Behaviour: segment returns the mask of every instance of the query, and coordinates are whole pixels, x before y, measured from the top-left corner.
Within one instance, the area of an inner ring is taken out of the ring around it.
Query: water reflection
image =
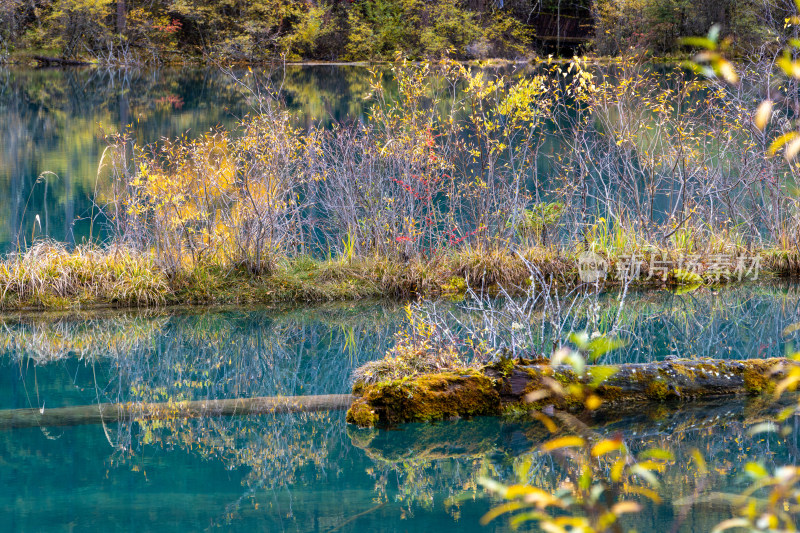
[[[654,361],[672,355],[684,358],[710,358],[737,359],[779,357],[785,355],[788,347],[800,345],[797,334],[784,336],[782,332],[786,326],[800,321],[800,291],[794,283],[786,282],[757,285],[733,285],[720,290],[705,289],[685,294],[676,294],[669,291],[650,291],[629,295],[620,311],[614,295],[610,295],[608,306],[603,306],[595,323],[602,327],[603,322],[618,318],[621,324],[621,336],[631,342],[627,347],[604,356],[603,361],[613,363]],[[579,322],[574,328],[578,330],[588,325]]]
[[[301,531],[410,531],[457,527],[466,531],[507,531],[508,522],[498,521],[483,529],[478,520],[493,504],[478,487],[480,477],[489,476],[510,483],[523,480],[549,490],[570,483],[566,470],[536,448],[548,434],[538,422],[526,418],[457,420],[433,425],[409,425],[394,431],[362,430],[346,426],[342,412],[175,420],[139,421],[101,426],[19,429],[0,432],[0,506],[10,511],[9,530],[85,529],[174,531],[199,529]],[[352,368],[382,355],[403,323],[403,306],[362,303],[319,307],[165,313],[99,313],[68,317],[30,316],[5,317],[1,330],[0,408],[48,408],[108,401],[167,401],[244,396],[347,393]],[[784,438],[770,433],[749,437],[747,430],[777,408],[756,400],[686,405],[680,410],[661,408],[586,421],[597,434],[621,434],[633,451],[656,446],[673,450],[677,466],[666,471],[661,504],[646,509],[629,524],[639,530],[667,531],[679,520],[678,531],[707,531],[731,513],[728,506],[707,502],[687,507],[688,502],[713,492],[741,491],[743,464],[758,458],[770,466],[796,463],[798,428]],[[717,294],[708,291],[682,295],[655,293],[628,298],[632,346],[614,357],[647,360],[678,352],[682,355],[780,355],[789,341],[780,334],[786,325],[797,322],[799,294],[796,285],[743,286]],[[689,465],[693,448],[701,449],[710,466],[710,476],[703,481]],[[599,313],[618,313],[610,294]]]
[[[218,127],[231,128],[238,119],[254,109],[254,95],[236,81],[235,77],[220,71],[188,68],[149,71],[129,70],[75,69],[0,70],[0,192],[0,211],[7,214],[0,223],[0,252],[16,247],[17,241],[43,235],[74,244],[101,232],[96,208],[91,201],[105,184],[97,177],[106,135],[130,128],[136,141],[141,144],[151,143],[163,137],[193,136]],[[369,75],[364,67],[290,67],[280,75],[287,105],[297,112],[299,122],[304,125],[361,116]],[[32,225],[38,214],[42,227]]]
[[[665,531],[711,531],[716,523],[731,516],[728,504],[708,503],[709,497],[723,493],[738,494],[748,485],[743,466],[749,461],[762,460],[770,467],[797,463],[797,423],[788,438],[748,436],[748,430],[770,413],[777,414],[778,406],[766,408],[763,402],[742,400],[699,404],[681,410],[655,409],[616,417],[615,421],[587,421],[599,437],[620,436],[634,454],[655,447],[671,451],[675,456],[661,476],[661,504],[652,504],[635,518],[627,520],[626,529]],[[540,453],[536,448],[550,437],[543,425],[525,418],[514,421],[487,419],[445,422],[435,425],[410,425],[397,432],[349,429],[353,444],[363,449],[375,466],[370,469],[378,490],[387,490],[382,496],[411,508],[431,506],[437,502],[450,507],[451,515],[457,519],[461,504],[482,497],[477,487],[479,479],[487,476],[507,484],[524,483],[552,492],[570,487],[578,475],[548,454]],[[712,468],[708,475],[701,475],[693,463],[692,450],[699,450]]]
[[[53,381],[73,396],[68,399],[54,397],[49,405],[71,405],[73,401],[100,400],[106,402],[189,400],[259,396],[346,393],[349,388],[349,376],[352,369],[369,360],[381,357],[389,345],[403,315],[401,305],[391,304],[367,304],[333,305],[314,308],[293,308],[252,311],[244,310],[187,312],[168,315],[156,313],[118,313],[63,317],[56,320],[32,316],[6,321],[0,333],[0,345],[5,347],[4,368],[15,373],[31,386],[38,386],[42,398],[42,387]],[[17,396],[0,399],[1,407],[29,407],[26,397]],[[73,387],[64,387],[63,375],[68,375]],[[76,396],[75,388],[84,393]]]
[[[266,528],[271,531],[416,531],[433,527],[458,528],[467,531],[509,531],[507,522],[499,521],[483,529],[478,521],[493,503],[478,487],[478,479],[487,475],[507,483],[526,482],[548,490],[569,485],[572,473],[535,448],[546,435],[539,423],[527,420],[472,419],[429,425],[413,425],[391,432],[346,428],[341,413],[328,417],[249,417],[238,419],[195,420],[155,427],[131,427],[130,448],[120,449],[115,439],[121,428],[77,427],[54,430],[18,430],[0,433],[0,453],[14,462],[2,465],[4,483],[0,489],[0,501],[10,514],[10,530],[60,531],[65,523],[81,529],[145,529],[154,531],[212,529],[243,531]],[[746,485],[742,465],[757,458],[771,466],[796,463],[796,430],[786,438],[747,436],[747,431],[764,412],[756,404],[728,402],[686,412],[646,413],[647,417],[621,418],[608,432],[621,431],[626,442],[634,451],[655,445],[672,450],[676,457],[662,478],[661,505],[651,505],[625,525],[640,530],[667,531],[678,522],[677,531],[706,532],[732,512],[727,506],[701,501],[715,492],[740,492]],[[703,479],[691,466],[690,453],[695,447],[704,453],[712,472]]]
[[[1,379],[9,386],[0,388],[0,408],[41,407],[44,400],[54,407],[97,401],[110,402],[184,400],[254,396],[348,393],[351,370],[366,362],[383,356],[407,323],[403,304],[366,302],[307,307],[216,310],[186,310],[112,311],[67,315],[24,314],[3,316],[0,331]],[[785,327],[800,322],[800,287],[789,282],[726,287],[722,292],[704,288],[685,295],[660,290],[628,294],[621,307],[618,293],[605,294],[570,320],[557,338],[554,331],[546,331],[537,349],[546,354],[571,331],[603,329],[616,320],[621,336],[629,341],[628,346],[604,356],[603,363],[649,362],[669,356],[725,358],[778,357],[797,344],[800,331],[783,334]],[[464,323],[468,316],[463,303],[438,303]],[[37,388],[38,402],[21,393],[10,394],[20,380],[28,388]],[[52,383],[52,398],[45,397]]]
[[[224,72],[218,69],[174,68],[154,70],[56,69],[19,70],[0,69],[0,212],[7,213],[0,222],[0,252],[12,249],[20,242],[44,235],[73,244],[102,235],[102,219],[98,214],[108,176],[99,171],[107,135],[129,128],[135,141],[142,145],[164,138],[191,137],[218,127],[230,129],[241,117],[257,109],[257,91],[253,91],[253,77],[241,84],[245,71]],[[263,81],[269,78],[279,87],[296,123],[304,128],[336,121],[349,122],[363,120],[368,107],[370,72],[365,66],[291,65],[255,73]],[[528,183],[533,188],[547,182],[551,160],[565,151],[560,126],[548,125],[544,136],[536,183]],[[491,72],[512,75],[540,74],[546,66],[516,66],[487,67]],[[387,93],[390,99],[399,93],[386,66],[377,69],[386,72]],[[668,72],[675,68],[668,65],[651,65],[647,71]],[[670,76],[660,76],[661,84],[676,83]],[[613,67],[603,67],[613,79]],[[42,224],[34,225],[37,214]]]

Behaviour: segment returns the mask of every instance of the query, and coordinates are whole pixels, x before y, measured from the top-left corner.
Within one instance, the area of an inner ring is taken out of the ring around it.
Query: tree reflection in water
[[[43,408],[99,402],[173,402],[192,399],[348,393],[351,370],[389,349],[405,315],[401,306],[360,303],[307,308],[132,313],[128,312],[90,313],[81,315],[5,317],[0,333],[0,344],[5,350],[0,381],[21,381],[22,387],[0,387],[0,408]],[[371,479],[373,505],[388,504],[408,515],[442,506],[455,519],[465,513],[464,501],[484,500],[477,480],[487,476],[507,483],[524,482],[549,490],[569,486],[568,471],[536,448],[548,435],[539,423],[525,418],[460,420],[431,425],[410,425],[394,431],[356,429],[345,425],[342,412],[328,412],[220,418],[132,421],[103,428],[113,449],[110,466],[138,470],[153,450],[182,451],[243,473],[244,490],[219,521],[233,520],[263,494],[353,476],[354,468]],[[688,497],[724,490],[736,491],[745,462],[761,457],[770,466],[796,463],[797,434],[747,436],[747,429],[762,420],[765,407],[756,401],[696,405],[676,411],[665,408],[592,423],[592,431],[608,436],[620,433],[632,451],[655,447],[670,449],[676,455],[662,474],[661,503],[635,517],[637,529],[662,528],[664,521],[678,518]],[[618,315],[632,343],[608,362],[653,360],[670,354],[735,357],[780,355],[797,333],[782,337],[784,327],[797,321],[800,296],[795,286],[761,285],[730,288],[717,295],[705,290],[682,296],[664,292],[629,296],[621,314],[612,295],[602,300],[595,320]],[[731,514],[724,505],[705,503],[695,507],[679,530],[689,531],[707,519],[708,529]],[[691,462],[691,449],[700,449],[711,468],[703,480]],[[587,317],[577,318],[574,327],[584,328]]]

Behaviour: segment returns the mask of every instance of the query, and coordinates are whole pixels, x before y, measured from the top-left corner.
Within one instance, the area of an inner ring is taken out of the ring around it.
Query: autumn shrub
[[[769,145],[764,134],[752,125],[757,104],[756,93],[764,80],[754,71],[745,72],[747,79],[734,93],[722,83],[707,81],[685,71],[673,70],[667,73],[636,61],[625,61],[599,76],[574,63],[577,73],[558,102],[574,112],[565,114],[565,129],[574,133],[566,139],[564,149],[553,161],[562,177],[559,200],[566,205],[561,227],[576,229],[569,240],[580,243],[595,222],[605,218],[612,233],[623,226],[629,235],[638,234],[643,248],[660,249],[675,247],[678,235],[694,235],[696,249],[718,250],[725,239],[729,248],[765,248],[779,240],[783,222],[796,211],[794,198],[788,193],[798,182],[797,168],[783,159],[764,155]],[[776,123],[787,123],[782,118],[789,110],[785,103],[774,109]]]
[[[125,139],[117,139],[107,153],[116,178],[108,210],[116,241],[152,254],[167,272],[175,273],[197,264],[212,263],[257,274],[271,272],[277,258],[301,254],[341,256],[351,262],[354,257],[379,256],[404,261],[433,258],[470,244],[487,249],[508,245],[529,198],[524,178],[542,141],[539,128],[552,104],[544,79],[492,79],[456,63],[412,65],[400,62],[395,69],[398,94],[391,94],[377,72],[372,83],[373,103],[367,123],[300,131],[279,99],[267,98],[261,102],[261,112],[243,120],[235,132],[214,131],[193,140],[167,140],[156,146],[136,148],[131,159]],[[464,99],[446,100],[442,92],[451,85],[464,86]]]
[[[119,173],[114,200],[119,218],[116,226],[119,238],[142,250],[152,250],[159,262],[170,272],[177,272],[183,267],[210,261],[259,273],[270,271],[278,253],[293,245],[290,241],[298,224],[303,207],[301,188],[310,178],[304,164],[315,155],[317,148],[313,135],[304,137],[290,123],[286,112],[281,110],[252,117],[242,122],[238,136],[234,137],[222,132],[210,133],[196,140],[167,142],[151,157],[141,155],[135,176]]]
[[[534,76],[503,76],[450,61],[415,64],[400,60],[393,65],[391,79],[375,69],[370,85],[370,108],[363,121],[298,129],[275,87],[254,87],[260,112],[244,119],[234,131],[215,131],[193,139],[177,139],[132,149],[120,138],[105,152],[115,177],[106,209],[115,243],[149,255],[172,279],[201,279],[193,271],[224,276],[272,276],[280,295],[304,295],[310,299],[346,293],[349,281],[359,280],[358,294],[439,294],[454,276],[484,290],[525,290],[527,260],[534,258],[547,274],[575,279],[575,256],[587,250],[600,254],[616,274],[627,259],[671,261],[680,268],[685,257],[728,255],[734,259],[775,246],[789,251],[797,239],[789,220],[797,216],[797,205],[789,191],[798,186],[797,168],[782,159],[762,156],[767,140],[757,128],[740,127],[753,119],[749,92],[728,98],[725,88],[680,71],[667,75],[630,60],[599,73],[581,57],[566,64],[543,65]],[[776,117],[789,114],[788,105],[774,110]]]

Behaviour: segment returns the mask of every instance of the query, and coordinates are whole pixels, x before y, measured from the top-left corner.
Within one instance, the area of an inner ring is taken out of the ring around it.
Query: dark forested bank
[[[305,0],[0,0],[0,58],[53,64],[62,59],[118,63],[183,60],[189,57],[227,61],[256,62],[282,57],[294,60],[352,61],[391,59],[397,52],[409,58],[437,58],[445,55],[459,59],[508,58],[517,59],[546,54],[569,55],[579,49],[612,56],[633,49],[659,55],[679,53],[676,39],[680,36],[705,34],[711,26],[718,23],[740,53],[764,52],[771,47],[779,50],[782,40],[793,36],[795,30],[784,21],[796,11],[792,0]]]

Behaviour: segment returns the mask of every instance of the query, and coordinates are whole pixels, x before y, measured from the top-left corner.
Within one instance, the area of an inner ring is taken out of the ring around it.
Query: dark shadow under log
[[[578,385],[602,399],[601,410],[622,412],[639,409],[646,403],[681,403],[702,398],[738,395],[756,395],[771,392],[776,382],[786,375],[788,369],[800,363],[784,358],[742,360],[676,359],[644,364],[624,364],[611,367],[589,366],[585,374],[580,377],[569,367],[527,364],[523,361],[488,366],[480,370],[453,371],[379,383],[359,388],[361,393],[348,412],[347,421],[363,427],[418,421],[428,421],[476,415],[498,415],[511,411],[541,409],[551,405],[574,413],[584,410],[584,397],[570,392],[558,394],[555,389],[570,390],[570,386]]]
[[[281,396],[154,403],[110,403],[50,409],[17,409],[0,411],[0,429],[47,426],[63,426],[119,422],[123,421],[248,415],[343,410],[349,407],[353,400],[353,396],[345,394],[302,396]]]

